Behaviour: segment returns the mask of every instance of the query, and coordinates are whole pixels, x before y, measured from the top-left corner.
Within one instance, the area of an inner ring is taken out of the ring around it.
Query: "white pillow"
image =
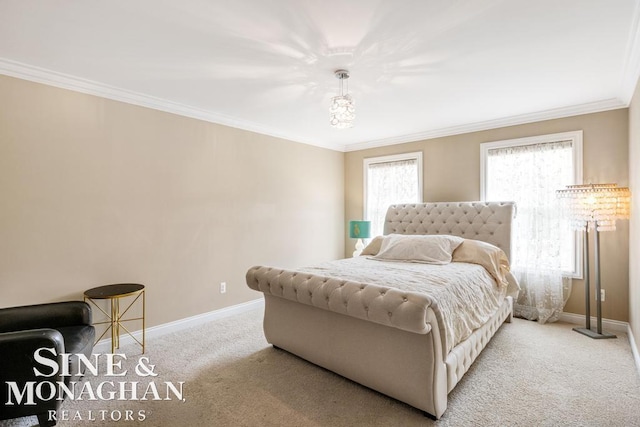
[[[380,250],[373,259],[424,263],[431,264],[446,264],[451,262],[453,252],[464,240],[463,238],[447,235],[402,235],[392,234],[384,237]]]

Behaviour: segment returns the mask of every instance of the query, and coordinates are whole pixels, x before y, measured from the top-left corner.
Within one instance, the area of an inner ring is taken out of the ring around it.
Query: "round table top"
[[[96,287],[85,291],[84,296],[93,299],[97,299],[118,298],[137,293],[144,289],[144,285],[140,284],[127,283],[113,284]]]

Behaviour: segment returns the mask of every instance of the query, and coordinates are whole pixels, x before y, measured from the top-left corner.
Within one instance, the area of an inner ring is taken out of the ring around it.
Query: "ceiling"
[[[67,88],[314,145],[346,151],[628,106],[640,72],[639,0],[344,0],[237,0],[233,1],[211,0],[0,0],[0,73]],[[350,70],[349,91],[357,102],[355,127],[338,131],[328,125],[328,102],[339,90],[334,70],[341,68]]]

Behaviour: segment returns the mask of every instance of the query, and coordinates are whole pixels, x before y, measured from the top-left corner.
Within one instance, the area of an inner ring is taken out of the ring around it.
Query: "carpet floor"
[[[248,312],[149,340],[146,354],[156,376],[147,374],[150,366],[140,370],[139,347],[125,346],[119,352],[129,355],[115,373],[127,370],[125,377],[106,376],[105,360],[101,359],[99,376],[87,378],[95,393],[100,382],[111,381],[117,386],[111,389],[107,383],[104,390],[117,390],[118,382],[126,382],[129,391],[137,380],[137,399],[146,396],[149,400],[92,400],[89,391],[82,394],[83,400],[67,400],[63,403],[60,426],[332,426],[604,426],[613,427],[640,426],[640,382],[626,334],[611,340],[593,340],[571,331],[572,325],[557,323],[544,325],[519,319],[510,324],[504,324],[459,384],[449,395],[448,408],[441,420],[437,422],[425,417],[421,411],[359,385],[268,345],[262,333],[262,309]],[[37,425],[35,416],[1,422],[2,426],[21,427]],[[183,380],[182,399],[164,384],[169,381],[177,388]],[[158,401],[148,387],[152,381],[158,388]]]

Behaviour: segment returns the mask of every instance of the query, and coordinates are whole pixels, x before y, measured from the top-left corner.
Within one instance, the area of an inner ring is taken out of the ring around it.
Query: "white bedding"
[[[425,293],[438,319],[439,324],[443,325],[446,340],[445,347],[447,353],[456,345],[465,339],[476,329],[485,323],[498,308],[506,296],[506,286],[497,284],[485,268],[479,265],[466,263],[451,263],[444,265],[436,265],[375,260],[367,257],[356,257],[335,261],[327,262],[313,266],[301,268],[296,271],[328,277],[346,279],[383,287],[396,288],[406,292]]]

